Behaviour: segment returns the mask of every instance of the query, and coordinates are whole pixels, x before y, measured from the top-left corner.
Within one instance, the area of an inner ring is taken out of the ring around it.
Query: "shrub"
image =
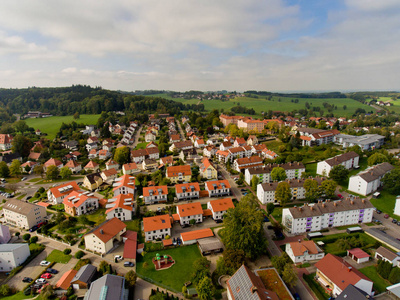
[[[71,249],[67,248],[63,250],[63,252],[66,256],[67,255],[71,253]]]
[[[23,240],[28,241],[30,239],[31,235],[28,233],[27,233],[22,236]]]
[[[38,241],[38,237],[37,236],[33,236],[30,240],[30,243],[34,244],[35,243]]]
[[[45,190],[44,187],[40,187],[38,191],[41,195]]]
[[[75,258],[79,259],[83,257],[85,254],[83,251],[79,250],[79,251],[75,253]]]

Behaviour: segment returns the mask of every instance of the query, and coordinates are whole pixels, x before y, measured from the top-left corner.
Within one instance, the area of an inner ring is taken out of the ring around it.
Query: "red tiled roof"
[[[350,254],[356,257],[357,258],[363,258],[370,257],[370,255],[362,250],[363,249],[357,248],[353,248],[355,249],[348,250],[349,254]]]
[[[42,206],[46,208],[51,205],[48,203],[43,202],[39,201],[41,202],[36,203],[37,205]]]
[[[29,159],[38,160],[40,158],[41,154],[41,153],[30,152],[28,159],[29,157]]]
[[[203,212],[203,217],[207,217],[212,216],[212,211],[209,209],[204,209]]]
[[[218,180],[214,181],[208,181],[205,183],[208,190],[214,190],[214,188],[213,184],[217,185],[216,186],[216,189],[222,189],[221,183],[224,183],[225,188],[229,188],[231,187],[228,181],[229,180]]]
[[[190,165],[184,165],[182,166],[173,166],[167,167],[166,176],[169,177],[175,177],[179,176],[179,173],[182,173],[183,176],[191,175],[192,174]]]
[[[89,161],[89,163],[83,168],[96,168],[96,167],[100,165],[98,164],[97,163],[93,161]]]
[[[124,246],[123,257],[126,259],[136,259],[137,249],[137,240],[133,240],[129,239],[125,241]]]
[[[144,232],[154,231],[157,230],[171,228],[171,224],[170,217],[169,215],[158,215],[158,216],[143,218],[143,228]]]
[[[133,162],[134,163],[128,163],[123,165],[124,170],[128,171],[129,170],[134,170],[138,169],[137,164]]]
[[[213,212],[226,211],[230,208],[234,208],[234,205],[231,198],[224,198],[226,199],[221,199],[211,200],[210,203]]]
[[[102,173],[107,177],[111,176],[116,175],[118,174],[117,170],[113,168],[112,168],[108,170],[104,170]]]
[[[127,205],[123,204],[127,202],[125,201],[130,201],[133,203],[134,198],[133,194],[119,194],[118,196],[111,198],[113,199],[117,199],[113,202],[107,204],[114,204],[114,206],[106,210],[106,214],[113,210],[117,208],[120,208],[132,211],[133,210],[132,206]],[[129,199],[131,200],[128,200]]]
[[[180,217],[183,217],[195,215],[201,215],[203,214],[203,210],[201,205],[200,202],[195,202],[193,203],[184,204],[180,205],[177,205],[177,211]]]
[[[165,184],[165,186],[158,186],[144,187],[143,190],[143,196],[146,197],[150,196],[150,190],[154,191],[153,192],[153,195],[160,195],[159,192],[158,191],[160,188],[162,191],[162,195],[167,194],[168,194],[168,188]]]
[[[122,187],[123,186],[130,188],[135,189],[135,177],[132,176],[128,174],[125,174],[117,179],[115,184],[116,185],[113,189],[113,191],[114,191]],[[119,184],[118,187],[116,184]]]
[[[74,278],[78,271],[71,269],[63,274],[62,276],[56,284],[55,286],[64,290],[67,290],[70,286],[70,284],[73,278]]]
[[[200,239],[214,236],[213,231],[209,228],[205,228],[207,229],[203,229],[187,232],[185,232],[181,233],[181,237],[182,241],[188,241]]]
[[[183,189],[181,188],[185,188],[185,192],[189,192],[200,191],[200,188],[199,183],[195,182],[192,183],[178,184],[175,185],[176,191],[176,193],[183,193]],[[193,189],[191,188],[192,186],[193,188]]]
[[[70,193],[72,190],[76,191],[80,190],[80,188],[75,181],[71,181],[60,185],[56,187],[50,188],[50,190],[49,190],[54,197],[58,198],[62,196],[62,195],[66,195]],[[72,189],[68,189],[65,191],[62,190],[66,187],[71,185]]]
[[[318,254],[318,251],[314,241],[302,241],[300,242],[294,242],[290,243],[291,248],[293,252],[294,256],[303,256],[305,251],[308,251],[309,254]]]
[[[104,222],[97,227],[92,230],[88,233],[86,235],[90,234],[94,234],[96,236],[105,243],[112,239],[121,231],[125,228],[126,228],[126,224],[125,224],[117,218],[116,219],[115,217],[105,222]]]
[[[172,239],[164,239],[162,242],[164,247],[169,246],[171,246],[173,243]]]
[[[62,162],[56,159],[52,158],[48,160],[44,165],[46,167],[48,167],[52,165],[57,166],[62,165]]]

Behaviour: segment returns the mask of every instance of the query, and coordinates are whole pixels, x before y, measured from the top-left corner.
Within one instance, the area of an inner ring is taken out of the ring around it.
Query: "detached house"
[[[100,174],[101,173],[91,173],[93,174],[86,175],[83,182],[83,186],[92,191],[99,188],[103,183],[103,180]]]
[[[169,150],[172,152],[176,151],[179,152],[183,150],[190,150],[194,148],[192,141],[188,140],[184,140],[186,141],[176,142],[175,142],[170,146]]]
[[[123,165],[122,167],[123,173],[124,175],[135,174],[140,172],[140,170],[137,165],[136,163],[132,162],[133,163],[128,163]]]
[[[205,190],[209,192],[209,197],[217,197],[224,196],[228,195],[229,196],[231,192],[230,189],[231,187],[228,181],[229,180],[217,180],[215,181],[209,181],[205,182]]]
[[[297,242],[287,243],[285,251],[295,264],[309,261],[318,260],[322,259],[325,255],[323,251],[316,245],[314,241],[310,240],[311,241],[304,241],[300,240]]]
[[[111,159],[107,161],[106,164],[106,169],[108,170],[113,168],[117,170],[119,169],[119,164],[117,163],[112,159]]]
[[[50,188],[47,192],[47,196],[50,203],[51,201],[54,205],[62,203],[64,198],[68,195],[73,191],[78,191],[81,189],[80,188],[75,181],[70,181],[72,182],[65,183],[60,185],[56,187]]]
[[[134,211],[134,205],[133,201],[134,199],[134,195],[132,194],[120,194],[117,196],[112,197],[114,198],[109,199],[106,205],[106,215],[107,219],[117,218],[122,221],[128,221],[132,220]]]
[[[85,171],[90,172],[98,172],[99,170],[99,164],[93,161],[89,161],[89,163],[87,163],[85,167],[84,166]]]
[[[158,239],[163,239],[167,236],[171,236],[171,220],[169,215],[157,215],[159,216],[149,217],[143,218],[143,230],[145,234],[145,241],[152,241]]]
[[[200,168],[199,169],[201,177],[209,180],[212,179],[217,179],[218,175],[218,173],[214,166],[213,166],[208,158],[204,158],[201,162]]]
[[[75,174],[79,173],[82,169],[81,164],[80,164],[74,160],[72,159],[68,161],[65,165],[65,167],[68,167],[71,171],[74,175]]]
[[[189,182],[192,174],[190,165],[184,165],[182,166],[173,166],[167,167],[166,174],[166,178],[170,179],[172,183],[185,182]]]
[[[122,241],[122,236],[126,231],[126,224],[125,224],[117,218],[113,218],[104,222],[90,231],[84,236],[86,249],[97,253],[104,254],[108,252],[113,248],[114,244],[114,240]]]
[[[100,174],[103,179],[103,181],[108,183],[112,183],[117,176],[118,174],[116,169],[113,168],[109,170],[105,170]]]
[[[144,187],[143,190],[143,195],[145,203],[146,204],[163,203],[167,202],[168,191],[168,187],[166,186],[152,186],[150,187]]]
[[[197,199],[199,198],[200,187],[198,182],[192,182],[194,183],[178,184],[175,185],[176,191],[176,196],[178,200],[182,200]]]
[[[192,219],[195,220],[195,223],[201,223],[203,220],[203,210],[201,205],[200,202],[196,202],[192,203],[185,204],[179,205],[177,205],[177,212],[179,219],[181,225],[188,225]]]
[[[50,159],[44,163],[44,167],[45,171],[46,171],[48,167],[53,166],[55,166],[60,169],[63,167],[63,163],[60,161],[56,159],[52,158]]]
[[[224,199],[220,199],[209,201],[207,204],[208,209],[210,209],[212,213],[212,218],[215,220],[223,219],[223,217],[230,208],[233,209],[235,208],[231,198],[226,198]]]
[[[72,191],[68,196],[64,198],[63,202],[66,213],[73,216],[78,216],[89,213],[98,209],[99,207],[99,199],[91,193],[87,191],[84,192]]]
[[[5,151],[10,150],[12,147],[12,143],[13,137],[9,134],[0,134],[0,150]]]

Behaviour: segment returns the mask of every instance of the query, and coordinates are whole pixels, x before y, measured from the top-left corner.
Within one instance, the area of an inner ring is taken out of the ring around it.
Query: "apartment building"
[[[175,186],[176,192],[176,196],[179,201],[182,200],[199,199],[200,187],[198,182],[192,182],[194,183],[176,184]]]
[[[146,204],[163,203],[167,202],[168,191],[168,187],[166,185],[164,186],[158,186],[144,187],[143,190],[143,195],[145,203]]]
[[[209,192],[209,197],[213,197],[228,196],[231,194],[231,187],[228,181],[229,180],[217,180],[213,181],[209,181],[205,182],[205,190]]]
[[[72,216],[78,216],[90,213],[98,209],[99,207],[99,200],[94,194],[87,191],[83,192],[84,191],[72,191],[68,196],[64,198],[63,202],[66,213]]]
[[[14,199],[10,199],[3,205],[3,209],[4,217],[6,222],[20,228],[25,229],[29,229],[45,221],[47,215],[45,207],[41,206],[35,204]]]
[[[347,169],[349,169],[358,168],[359,162],[359,155],[353,151],[348,152],[323,161],[317,163],[317,169],[316,173],[320,175],[327,176],[329,176],[330,171],[331,171],[334,166],[342,165]]]

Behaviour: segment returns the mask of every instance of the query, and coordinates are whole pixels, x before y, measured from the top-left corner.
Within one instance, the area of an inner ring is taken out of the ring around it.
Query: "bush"
[[[38,237],[37,236],[33,236],[30,240],[30,243],[34,244],[35,243],[38,241]]]
[[[69,255],[71,253],[71,249],[67,248],[63,250],[63,252],[65,255]]]
[[[40,187],[38,191],[38,193],[42,194],[45,190],[43,187]]]
[[[32,236],[28,233],[27,233],[22,236],[23,240],[28,241],[31,237]]]
[[[79,259],[83,257],[85,254],[83,251],[79,250],[79,251],[75,253],[75,258]]]
[[[37,192],[37,193],[34,194],[35,199],[36,198],[39,198],[41,194]]]

